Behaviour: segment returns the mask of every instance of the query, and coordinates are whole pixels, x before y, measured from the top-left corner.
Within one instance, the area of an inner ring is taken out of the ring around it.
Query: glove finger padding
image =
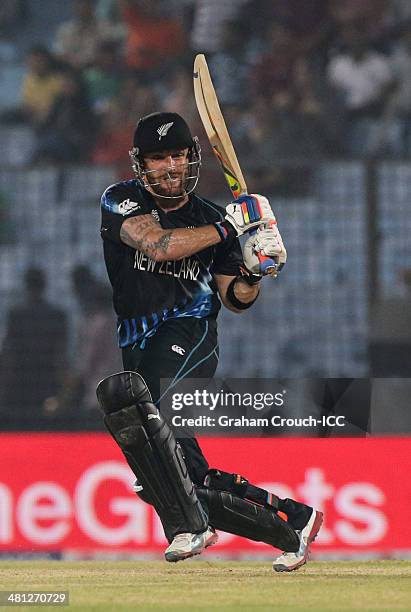
[[[254,245],[256,240],[256,236],[250,236],[247,240],[244,246],[243,251],[243,256],[244,264],[248,271],[256,275],[261,275],[260,262],[256,253],[254,249]]]
[[[266,255],[274,259],[278,266],[277,273],[283,266],[287,259],[287,253],[282,240],[281,235],[277,227],[274,216],[274,223],[271,223],[269,228],[260,228],[254,235],[249,237],[244,245],[243,256],[245,266],[252,274],[265,274],[261,269],[258,254]]]
[[[284,246],[281,237],[280,233],[275,225],[271,227],[272,228],[260,230],[256,233],[253,247],[255,251],[264,255],[269,256],[281,255],[284,249]]]

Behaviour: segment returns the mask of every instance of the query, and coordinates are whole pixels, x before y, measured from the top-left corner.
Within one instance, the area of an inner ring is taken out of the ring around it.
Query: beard
[[[146,176],[147,181],[155,195],[159,195],[165,198],[172,198],[174,200],[170,202],[170,206],[174,206],[176,200],[174,198],[182,198],[186,196],[185,185],[186,181],[185,179],[187,172],[185,171],[182,173],[175,173],[163,174],[158,178]]]

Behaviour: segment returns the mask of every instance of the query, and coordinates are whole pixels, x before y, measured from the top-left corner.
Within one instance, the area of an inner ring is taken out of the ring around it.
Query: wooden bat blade
[[[223,170],[226,179],[235,200],[242,194],[247,194],[248,190],[222,114],[204,55],[199,53],[195,59],[193,76],[195,97],[198,111],[209,140]],[[261,269],[268,273],[276,274],[278,265],[269,257],[259,254]]]
[[[247,186],[231,141],[219,104],[210,75],[205,57],[202,53],[195,57],[193,78],[194,82],[194,90],[197,107],[205,130],[213,149],[213,151],[222,167],[226,180],[235,199],[242,193],[247,193]]]

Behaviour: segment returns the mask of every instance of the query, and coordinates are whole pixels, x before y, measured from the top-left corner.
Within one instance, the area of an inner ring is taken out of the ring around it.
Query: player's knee
[[[152,401],[150,392],[144,380],[140,374],[132,371],[124,371],[109,376],[101,381],[97,387],[96,392],[100,407],[105,414],[108,415],[133,405]]]

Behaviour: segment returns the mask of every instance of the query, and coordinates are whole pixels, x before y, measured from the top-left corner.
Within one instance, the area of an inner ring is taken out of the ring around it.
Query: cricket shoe
[[[214,529],[209,526],[206,531],[198,534],[190,533],[183,533],[176,535],[172,542],[166,550],[165,553],[165,560],[169,562],[176,562],[199,554],[206,548],[215,544],[218,540],[218,536]]]
[[[274,560],[273,565],[273,570],[277,572],[290,572],[296,570],[305,564],[308,559],[310,545],[315,539],[321,527],[323,520],[323,513],[314,509],[313,510],[311,516],[304,528],[302,530],[297,532],[300,540],[300,544],[298,552],[285,552]]]

